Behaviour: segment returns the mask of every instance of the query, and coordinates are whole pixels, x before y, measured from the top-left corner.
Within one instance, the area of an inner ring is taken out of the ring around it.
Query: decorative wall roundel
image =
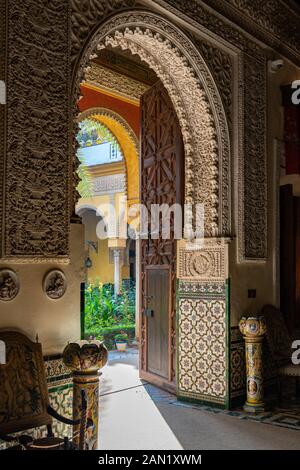
[[[192,260],[194,270],[198,275],[202,275],[206,274],[209,270],[211,261],[208,255],[204,254],[199,255],[198,253]]]
[[[67,287],[66,276],[62,271],[58,270],[52,270],[46,274],[43,284],[43,288],[46,294],[50,299],[57,300],[63,297],[66,291]]]
[[[19,280],[16,273],[13,271],[9,269],[4,269],[0,270],[0,300],[3,301],[10,301],[14,299],[17,295],[19,291],[20,286],[19,284]]]
[[[198,253],[193,254],[190,261],[190,269],[194,276],[209,276],[211,272],[213,272],[215,268],[215,262],[213,256],[212,257],[210,253],[200,253],[196,252]]]

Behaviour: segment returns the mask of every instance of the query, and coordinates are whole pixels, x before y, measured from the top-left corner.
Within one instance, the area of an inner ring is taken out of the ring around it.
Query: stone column
[[[122,253],[120,249],[115,249],[113,250],[114,260],[114,292],[115,296],[119,295],[121,290],[121,253]]]
[[[244,406],[244,410],[248,412],[256,413],[264,411],[265,407],[263,399],[264,398],[263,381],[263,373],[262,348],[264,336],[266,332],[266,324],[263,317],[244,317],[240,320],[239,327],[245,341],[246,363],[247,389],[247,400]]]
[[[99,385],[100,369],[106,365],[108,356],[107,350],[101,342],[97,341],[90,342],[84,341],[77,342],[68,344],[63,353],[63,360],[65,364],[73,372],[73,419],[77,420],[81,418],[81,403],[82,405],[81,391],[84,390],[87,402],[87,429],[85,435],[85,450],[96,450],[98,447],[98,432],[99,402]],[[79,445],[79,430],[80,426],[74,426],[73,437],[75,444]]]

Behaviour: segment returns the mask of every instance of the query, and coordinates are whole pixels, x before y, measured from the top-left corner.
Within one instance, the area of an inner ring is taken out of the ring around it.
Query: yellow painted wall
[[[85,242],[89,241],[98,242],[98,254],[92,249],[89,250],[89,256],[93,263],[92,268],[87,270],[87,278],[88,282],[94,283],[98,281],[103,284],[114,282],[114,267],[113,263],[110,263],[109,256],[108,240],[101,240],[97,238],[96,229],[98,223],[100,219],[96,214],[96,209],[109,202],[109,196],[99,196],[89,199],[80,199],[77,208],[77,210],[83,207],[91,207],[91,210],[85,210],[81,215],[85,230]],[[130,270],[129,266],[123,266],[121,271],[122,279],[129,279],[130,275]],[[121,193],[116,195],[115,201],[116,207],[116,211],[119,204],[120,197],[125,195]],[[88,255],[87,244],[86,246],[86,259]]]
[[[137,142],[134,142],[132,138],[121,124],[111,117],[103,115],[96,115],[92,117],[98,120],[107,126],[107,127],[117,139],[125,159],[127,176],[127,190],[129,205],[136,204],[138,203],[140,195],[139,194],[139,160],[137,146]]]

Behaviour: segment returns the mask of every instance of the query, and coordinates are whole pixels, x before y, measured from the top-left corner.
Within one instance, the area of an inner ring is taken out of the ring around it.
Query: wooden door
[[[171,212],[170,238],[164,241],[161,231],[161,219],[156,239],[150,238],[141,241],[141,305],[140,338],[141,342],[140,367],[140,374],[142,378],[164,388],[174,391],[176,387],[176,241],[174,237],[174,216]],[[151,234],[151,205],[156,204],[168,204],[170,208],[176,203],[182,204],[184,200],[183,188],[184,178],[184,154],[182,136],[177,116],[167,92],[160,81],[143,95],[141,102],[142,115],[141,136],[141,203],[147,208],[149,217],[148,234]]]
[[[292,185],[286,185],[280,187],[280,307],[291,335],[294,339],[298,337],[300,330],[300,198],[293,195],[293,189]]]

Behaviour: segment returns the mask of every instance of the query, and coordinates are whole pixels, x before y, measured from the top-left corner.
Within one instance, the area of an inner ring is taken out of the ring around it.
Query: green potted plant
[[[115,335],[115,340],[116,346],[118,351],[123,352],[126,350],[128,341],[128,336],[126,333],[123,333]]]

